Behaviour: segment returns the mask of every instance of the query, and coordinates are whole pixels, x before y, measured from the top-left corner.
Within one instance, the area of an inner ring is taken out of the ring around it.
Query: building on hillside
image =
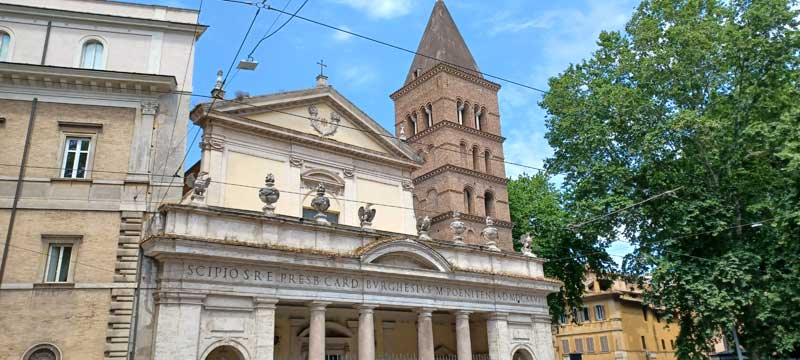
[[[180,199],[180,186],[167,186],[181,161],[189,109],[194,44],[206,27],[197,24],[197,11],[110,1],[80,0],[1,0],[0,5],[0,171],[0,224],[2,263],[0,274],[0,359],[30,360],[87,359],[126,359],[131,349],[134,297],[136,292],[140,234],[147,210],[155,208],[160,199]]]
[[[485,201],[502,222],[508,219],[503,183],[492,176],[503,177],[502,161],[490,165],[495,176],[445,164],[435,147],[419,156],[411,140],[395,137],[338,92],[321,73],[314,88],[204,103],[192,110],[191,120],[203,129],[201,161],[188,173],[188,190],[181,202],[162,205],[142,244],[148,260],[144,262],[141,302],[137,333],[137,356],[147,354],[146,359],[258,360],[287,359],[331,360],[350,359],[433,359],[554,360],[546,295],[559,290],[560,283],[543,276],[543,259],[513,252],[508,229],[485,219],[483,210],[452,216],[462,203],[448,203],[455,182],[474,184],[475,194],[491,191],[496,202]],[[436,120],[426,141],[443,141],[434,137],[450,130],[471,143],[490,148],[492,158],[502,159],[495,94],[497,86],[451,64],[420,65],[418,75],[393,96],[399,104],[418,97],[414,91],[426,91]],[[437,1],[432,15],[429,26],[421,42],[430,54],[446,54],[457,41],[457,49],[467,49],[442,1]],[[464,98],[487,107],[478,109],[484,131],[458,123],[455,106],[443,106],[452,89],[446,83],[462,88]],[[442,186],[433,201],[442,203],[428,210],[414,209],[414,195],[427,176]],[[437,163],[431,174],[418,176],[431,160]],[[468,228],[474,232],[463,241]]]
[[[632,360],[659,359],[670,360],[675,358],[675,341],[679,330],[676,324],[669,324],[661,318],[660,313],[651,307],[643,304],[642,291],[637,285],[620,280],[598,279],[593,273],[586,276],[586,292],[583,298],[584,305],[582,309],[574,309],[570,316],[562,316],[558,325],[554,326],[555,347],[558,357],[562,359],[581,358],[589,360],[620,359]]]
[[[416,55],[403,86],[390,96],[395,104],[395,130],[398,137],[406,138],[417,154],[426,161],[412,173],[414,187],[414,204],[418,211],[429,215],[432,219],[432,233],[444,235],[448,232],[451,211],[458,210],[467,228],[464,241],[471,244],[480,243],[480,233],[486,216],[492,217],[499,232],[498,247],[512,252],[513,248],[503,152],[498,99],[500,85],[484,79],[475,61],[443,1],[437,1],[417,51],[420,54],[435,55],[437,61],[428,56]]]

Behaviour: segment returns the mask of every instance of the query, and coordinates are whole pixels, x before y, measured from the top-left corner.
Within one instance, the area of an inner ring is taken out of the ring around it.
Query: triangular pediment
[[[379,124],[332,88],[326,87],[244,98],[233,101],[224,101],[214,106],[214,112],[231,116],[285,131],[281,134],[295,135],[298,140],[312,139],[317,142],[337,146],[346,147],[356,152],[360,151],[394,157],[401,161],[419,163],[419,159],[409,146],[395,138]]]

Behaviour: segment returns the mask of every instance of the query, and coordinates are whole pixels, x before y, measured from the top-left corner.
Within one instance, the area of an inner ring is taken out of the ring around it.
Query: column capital
[[[141,111],[143,115],[155,115],[158,111],[159,107],[159,103],[154,101],[144,101],[142,102],[141,103]]]
[[[317,301],[312,301],[308,303],[308,305],[311,311],[325,311],[327,306],[331,304],[331,302]]]
[[[270,298],[266,298],[256,297],[255,299],[254,297],[254,302],[255,308],[260,309],[275,309],[278,302],[278,299]]]
[[[378,304],[355,304],[354,307],[355,309],[359,310],[360,314],[362,312],[371,312],[379,306]]]
[[[505,312],[493,312],[488,314],[487,319],[489,320],[493,320],[506,321],[508,318],[509,314]]]
[[[469,316],[473,313],[472,311],[462,310],[456,310],[452,312],[454,314],[456,318],[469,318]]]
[[[426,307],[416,308],[416,312],[419,318],[420,317],[431,317],[433,312],[433,311],[437,310],[434,308]]]

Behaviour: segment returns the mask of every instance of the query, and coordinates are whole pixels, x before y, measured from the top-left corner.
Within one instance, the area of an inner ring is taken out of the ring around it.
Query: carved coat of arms
[[[339,114],[335,112],[330,112],[330,120],[325,118],[319,117],[319,111],[315,105],[311,105],[308,107],[308,111],[311,118],[311,125],[322,137],[333,135],[337,130],[341,119]]]

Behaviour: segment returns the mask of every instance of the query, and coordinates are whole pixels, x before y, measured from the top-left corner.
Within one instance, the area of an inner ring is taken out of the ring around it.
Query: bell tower
[[[417,50],[416,54],[403,86],[390,96],[395,105],[395,135],[407,141],[424,160],[424,166],[411,174],[414,178],[414,202],[417,217],[430,216],[432,220],[430,235],[438,240],[451,240],[452,235],[449,229],[453,211],[461,211],[461,218],[468,228],[464,238],[467,243],[483,244],[480,233],[485,226],[485,216],[492,216],[499,231],[498,246],[504,250],[513,250],[503,151],[505,138],[501,136],[498,97],[499,84],[484,79],[475,61],[443,1],[437,0]]]

